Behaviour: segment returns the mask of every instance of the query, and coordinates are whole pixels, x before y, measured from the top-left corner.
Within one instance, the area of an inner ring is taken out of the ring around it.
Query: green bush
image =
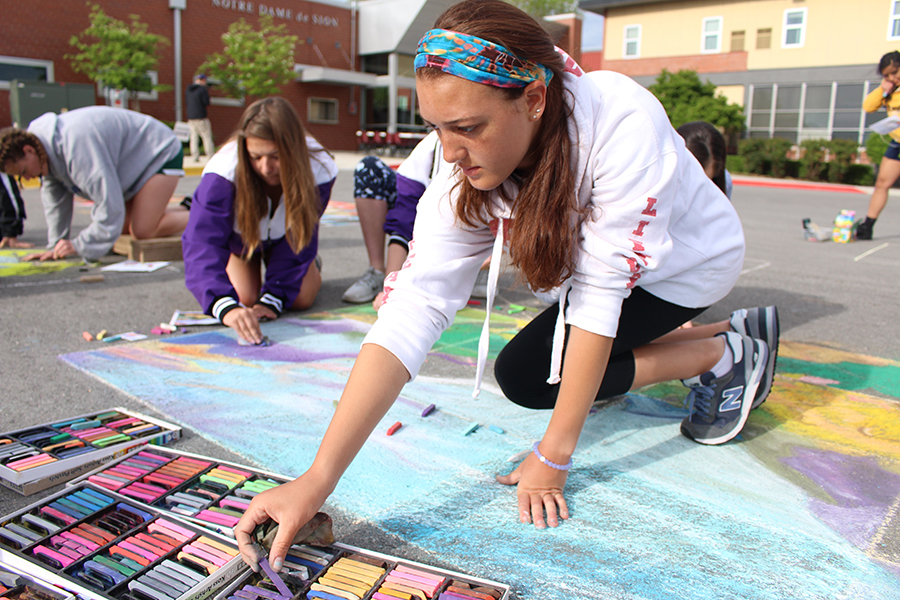
[[[888,136],[872,133],[867,139],[865,144],[867,156],[872,164],[879,164],[887,148],[891,138]]]
[[[761,175],[768,175],[781,178],[789,175],[790,170],[796,173],[796,169],[787,155],[793,145],[791,141],[781,138],[766,139],[762,138],[751,138],[740,142],[738,152],[745,168],[746,172]]]
[[[740,141],[738,148],[738,155],[742,162],[746,173],[764,175],[770,171],[771,163],[766,153],[765,148],[766,139],[760,138],[751,138]]]
[[[726,158],[726,169],[731,173],[744,173],[746,172],[743,158],[738,155],[727,155]]]
[[[874,185],[874,169],[872,165],[856,164],[851,164],[848,169],[844,179],[844,183],[851,185],[871,186]]]
[[[845,182],[847,172],[858,154],[858,146],[857,142],[845,139],[834,139],[829,143],[830,157],[828,165],[827,175],[828,181],[834,183]]]
[[[828,140],[819,139],[801,141],[800,177],[807,180],[818,181],[822,180],[827,170],[827,164],[825,160],[827,149]]]

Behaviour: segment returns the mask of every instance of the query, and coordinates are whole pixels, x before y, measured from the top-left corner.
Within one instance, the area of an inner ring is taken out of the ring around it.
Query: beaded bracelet
[[[532,448],[532,451],[541,462],[550,467],[557,470],[566,471],[572,468],[573,464],[573,460],[571,458],[567,464],[563,465],[556,463],[551,461],[540,453],[539,448],[539,442],[535,442]]]

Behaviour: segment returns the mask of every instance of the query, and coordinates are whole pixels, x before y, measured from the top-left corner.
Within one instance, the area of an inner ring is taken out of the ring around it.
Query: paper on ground
[[[166,261],[148,262],[140,262],[132,260],[127,260],[103,267],[100,271],[125,272],[152,272],[169,265],[170,263]]]

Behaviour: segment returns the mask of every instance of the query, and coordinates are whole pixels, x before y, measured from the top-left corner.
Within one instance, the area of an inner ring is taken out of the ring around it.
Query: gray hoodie
[[[42,143],[49,159],[49,175],[42,180],[42,201],[48,228],[48,244],[51,248],[61,239],[69,239],[75,194],[92,201],[92,223],[72,240],[75,249],[86,259],[95,260],[108,253],[121,233],[125,220],[125,202],[133,198],[153,175],[157,174],[166,162],[176,157],[182,146],[169,127],[152,117],[128,110],[101,106],[78,108],[61,114],[47,113],[31,122],[28,128]]]

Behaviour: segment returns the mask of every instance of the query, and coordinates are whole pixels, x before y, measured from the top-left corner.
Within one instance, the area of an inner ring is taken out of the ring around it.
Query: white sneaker
[[[360,304],[361,303],[371,302],[379,292],[383,289],[384,283],[385,273],[375,269],[374,267],[369,267],[362,276],[345,291],[342,297],[343,302]]]
[[[487,298],[487,292],[489,276],[489,269],[484,269],[479,271],[470,296],[474,298]]]

